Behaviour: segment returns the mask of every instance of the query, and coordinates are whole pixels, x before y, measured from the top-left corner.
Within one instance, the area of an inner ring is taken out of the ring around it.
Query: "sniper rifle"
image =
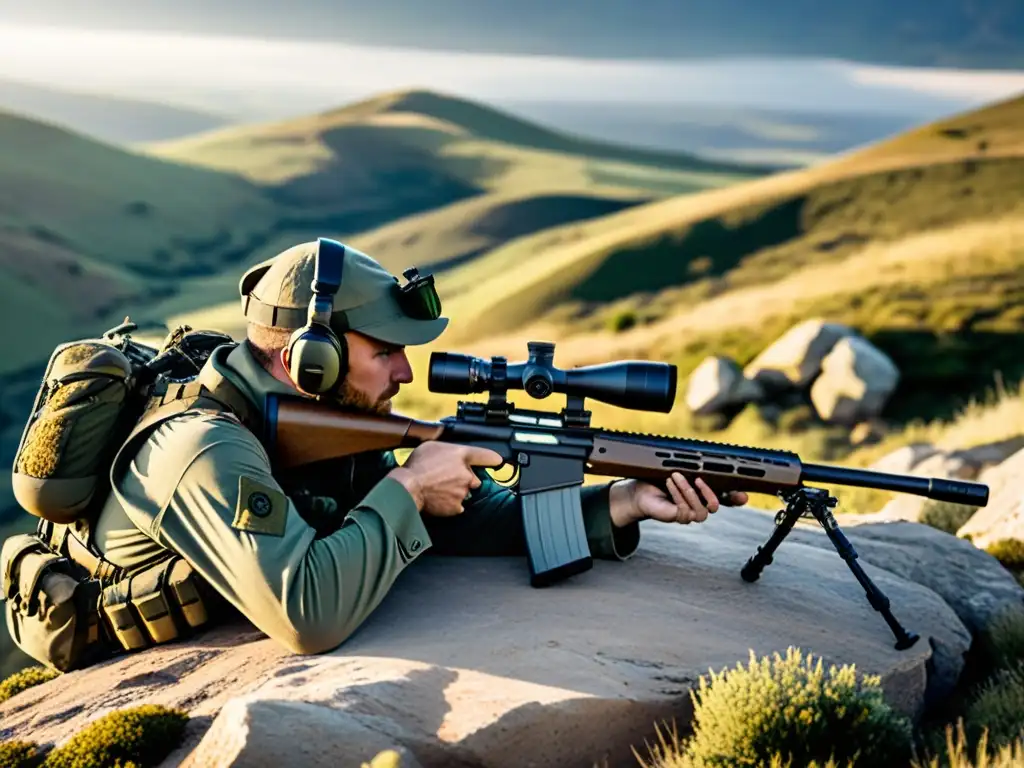
[[[776,515],[773,533],[740,570],[744,581],[755,582],[800,517],[815,519],[863,588],[872,607],[880,613],[896,637],[896,649],[910,648],[920,636],[903,628],[890,609],[889,600],[858,564],[856,551],[840,529],[831,511],[838,502],[826,489],[807,487],[806,482],[865,487],[923,496],[930,499],[980,507],[989,503],[987,485],[951,479],[923,477],[804,462],[794,452],[592,427],[584,398],[634,410],[669,412],[675,400],[677,373],[675,365],[643,361],[621,361],[569,369],[555,367],[553,343],[530,341],[528,360],[510,363],[501,355],[486,359],[453,353],[435,352],[430,357],[428,388],[431,392],[455,394],[489,393],[487,402],[459,401],[456,415],[432,421],[391,414],[381,415],[350,412],[303,397],[274,397],[267,403],[265,441],[277,466],[288,467],[369,451],[412,448],[429,439],[484,447],[497,452],[518,477],[509,487],[520,497],[532,587],[543,587],[590,569],[592,562],[582,517],[580,491],[586,473],[663,483],[676,471],[691,481],[700,476],[717,495],[736,490],[776,495],[787,505]],[[559,392],[567,397],[560,413],[518,408],[507,400],[508,390],[523,390],[538,400]]]

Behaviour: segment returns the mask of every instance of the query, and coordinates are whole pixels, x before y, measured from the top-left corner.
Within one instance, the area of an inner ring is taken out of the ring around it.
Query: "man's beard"
[[[336,402],[342,407],[361,412],[379,415],[386,415],[392,412],[392,403],[390,398],[379,400],[373,400],[364,393],[352,387],[347,379],[343,379],[335,395]]]

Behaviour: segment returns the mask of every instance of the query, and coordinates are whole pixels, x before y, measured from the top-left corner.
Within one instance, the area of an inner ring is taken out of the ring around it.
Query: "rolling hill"
[[[710,161],[692,155],[637,149],[560,133],[481,104],[429,91],[413,90],[385,94],[335,110],[286,121],[221,129],[178,140],[144,145],[143,150],[152,157],[240,177],[256,185],[288,213],[277,221],[274,235],[260,249],[261,258],[326,230],[378,255],[389,265],[430,264],[439,270],[528,233],[569,222],[585,220],[654,200],[721,187],[770,174],[771,168]],[[175,313],[199,306],[187,298],[159,305],[158,312]],[[233,290],[222,294],[222,301],[233,300]]]
[[[0,112],[0,276],[2,280],[2,320],[10,326],[31,313],[41,321],[6,351],[0,375],[38,362],[40,353],[70,333],[97,332],[119,321],[126,310],[142,318],[147,307],[189,309],[233,294],[211,294],[206,284],[222,271],[264,258],[295,242],[322,234],[350,236],[455,203],[470,207],[419,220],[424,237],[437,239],[439,230],[457,241],[464,226],[469,250],[478,249],[473,222],[486,220],[492,204],[491,223],[480,242],[488,248],[543,226],[587,218],[684,191],[727,184],[758,172],[683,156],[643,152],[571,139],[473,104],[433,94],[406,93],[290,122],[204,134],[148,152],[125,150],[56,126]],[[435,250],[441,260],[469,253],[458,244]],[[551,207],[531,201],[531,195],[558,195],[558,204]],[[457,129],[455,147],[440,146]]]
[[[329,208],[336,199],[363,199],[368,207],[381,196],[391,199],[418,185],[452,186],[453,201],[477,192],[526,191],[536,188],[635,195],[657,195],[691,191],[775,170],[705,160],[692,155],[637,149],[560,133],[475,102],[425,90],[411,90],[385,94],[338,109],[297,119],[221,129],[174,141],[150,143],[143,148],[153,156],[241,175],[272,190],[278,200]]]
[[[1024,346],[1024,249],[1020,246],[1024,144],[1020,129],[1024,99],[1019,97],[924,127],[814,167],[698,194],[657,201],[589,221],[569,224],[517,239],[452,272],[441,281],[447,311],[455,318],[445,339],[445,347],[520,359],[530,338],[559,339],[559,364],[574,365],[621,357],[665,359],[680,363],[684,377],[708,353],[732,354],[742,364],[794,322],[816,314],[856,325],[894,358],[906,375],[892,406],[903,418],[924,417],[956,407],[991,386],[997,372],[1009,380],[1024,375],[1024,362],[1017,351]],[[944,377],[941,389],[930,384],[936,374]]]
[[[233,122],[229,117],[163,103],[123,98],[105,94],[81,92],[0,78],[0,110],[56,125],[104,142],[121,145],[131,143],[164,140],[216,128]]]

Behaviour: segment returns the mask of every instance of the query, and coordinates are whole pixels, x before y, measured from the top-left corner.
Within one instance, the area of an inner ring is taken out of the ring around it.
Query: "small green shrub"
[[[971,744],[978,742],[987,731],[989,745],[997,749],[1011,744],[1018,739],[1024,739],[1024,663],[1018,663],[1014,667],[997,671],[980,689],[967,708],[965,719],[965,730]]]
[[[5,701],[15,695],[29,688],[56,678],[61,673],[44,666],[33,666],[21,670],[7,677],[0,685],[0,702]]]
[[[717,766],[761,766],[776,758],[783,765],[806,766],[810,763],[868,766],[906,765],[912,755],[912,729],[909,720],[893,711],[885,701],[878,676],[864,676],[858,681],[855,666],[830,667],[826,673],[822,660],[803,655],[801,650],[790,647],[784,658],[778,654],[756,660],[752,652],[749,664],[701,678],[697,691],[690,692],[694,702],[694,734],[686,746],[685,757],[694,768]]]
[[[923,504],[919,520],[922,523],[954,535],[973,515],[977,510],[975,506],[957,504],[951,502],[927,500]]]
[[[38,768],[42,765],[45,755],[36,743],[24,741],[5,741],[0,743],[0,766],[7,768]]]
[[[53,750],[48,756],[42,768],[146,768],[157,765],[181,742],[188,719],[186,712],[157,705],[142,705],[137,707],[114,711],[88,725],[62,746]]]

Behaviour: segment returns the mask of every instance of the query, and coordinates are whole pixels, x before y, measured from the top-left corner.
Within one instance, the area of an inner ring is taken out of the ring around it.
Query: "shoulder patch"
[[[281,536],[285,533],[288,510],[288,499],[283,492],[242,474],[239,478],[239,493],[232,527],[245,532]]]

